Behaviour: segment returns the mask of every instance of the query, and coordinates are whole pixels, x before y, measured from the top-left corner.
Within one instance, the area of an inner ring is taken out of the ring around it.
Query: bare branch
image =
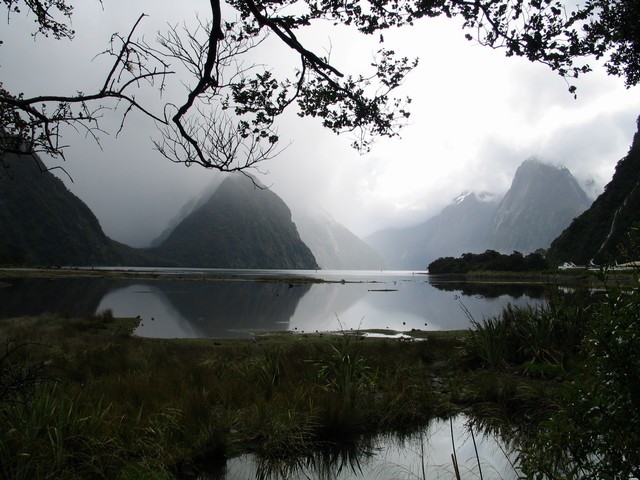
[[[100,128],[99,121],[102,110],[111,109],[116,110],[119,104],[124,103],[126,107],[120,123],[119,134],[129,113],[133,110],[137,110],[158,123],[167,123],[164,118],[151,112],[148,108],[140,104],[130,91],[134,88],[139,88],[142,82],[153,85],[157,78],[160,82],[160,92],[164,87],[165,76],[172,74],[167,64],[155,52],[145,49],[143,45],[134,41],[132,37],[145,15],[141,15],[125,38],[115,34],[111,38],[110,48],[102,53],[114,57],[114,61],[100,89],[96,93],[86,94],[79,92],[74,95],[43,95],[27,98],[21,95],[14,96],[0,86],[0,121],[1,135],[0,152],[29,153],[43,152],[52,156],[64,159],[64,150],[67,146],[60,143],[61,135],[60,126],[67,125],[77,130],[82,129],[99,144],[97,133],[106,133]],[[115,105],[111,108],[101,101],[115,100]],[[22,138],[17,147],[10,138]]]

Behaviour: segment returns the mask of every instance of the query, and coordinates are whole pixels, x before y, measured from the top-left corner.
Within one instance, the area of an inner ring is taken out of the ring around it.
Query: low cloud
[[[293,142],[280,156],[252,171],[294,209],[310,200],[326,209],[333,217],[362,236],[388,226],[405,226],[427,220],[463,191],[488,191],[503,195],[520,163],[533,155],[567,167],[595,195],[610,179],[616,162],[628,152],[640,110],[637,90],[625,90],[622,80],[608,77],[599,69],[578,82],[578,101],[567,92],[568,84],[548,69],[465,41],[457,23],[442,19],[388,34],[389,41],[399,54],[422,57],[420,67],[410,75],[399,94],[412,96],[412,118],[400,138],[378,140],[369,154],[361,156],[351,148],[349,136],[336,136],[322,128],[315,119],[300,119],[293,111],[282,118],[278,126],[283,145]],[[94,210],[107,234],[115,239],[139,247],[154,239],[189,200],[200,194],[217,172],[170,163],[154,150],[151,139],[156,136],[154,124],[141,116],[132,116],[120,137],[102,137],[102,150],[90,139],[71,133],[66,139],[71,145],[65,166],[74,181],[60,175],[71,190]],[[164,21],[193,20],[197,1],[184,6],[176,2],[134,2],[122,11],[106,3],[103,10],[79,6],[77,20],[78,39],[69,44],[38,39],[38,50],[16,39],[31,38],[13,21],[0,52],[4,84],[30,91],[68,91],[98,82],[103,64],[90,58],[105,47],[111,30],[127,31],[144,5],[153,14],[145,33],[151,41]],[[347,64],[350,56],[369,55],[374,48],[359,36],[344,50],[336,48],[333,54],[341,65]],[[104,118],[111,131],[117,131],[116,116]],[[54,52],[65,49],[64,70]],[[349,36],[341,30],[339,40],[349,42]],[[57,73],[43,77],[42,69]],[[317,43],[327,45],[323,35]]]

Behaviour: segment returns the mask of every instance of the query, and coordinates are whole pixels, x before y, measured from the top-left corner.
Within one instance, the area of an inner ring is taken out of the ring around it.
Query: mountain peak
[[[471,197],[475,197],[475,193],[470,191],[463,191],[462,193],[453,199],[452,203],[457,204],[459,204]]]
[[[291,213],[283,200],[253,177],[246,174],[228,175],[209,198],[182,220],[161,244],[152,251],[156,256],[169,259],[173,262],[184,266],[222,268],[267,268],[290,269],[316,269],[317,263],[309,248],[303,243],[291,218]]]
[[[524,161],[517,170],[510,188],[499,205],[494,215],[489,233],[489,247],[505,253],[515,250],[525,253],[532,252],[539,248],[547,248],[555,237],[578,215],[588,208],[590,201],[568,169],[546,163],[537,158],[533,157]]]
[[[516,171],[514,178],[520,175],[527,174],[531,174],[531,172],[549,172],[554,171],[561,172],[564,174],[570,174],[570,171],[565,166],[558,164],[553,164],[543,160],[538,157],[534,156],[523,161]]]

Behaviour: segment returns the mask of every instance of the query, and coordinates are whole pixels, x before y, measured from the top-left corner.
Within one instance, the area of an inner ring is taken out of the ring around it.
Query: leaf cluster
[[[418,62],[398,55],[392,50],[380,48],[371,73],[344,73],[326,56],[319,55],[300,40],[309,29],[329,23],[352,27],[364,35],[379,34],[379,43],[384,43],[384,30],[411,25],[424,18],[446,17],[460,19],[467,38],[489,47],[503,49],[507,56],[517,56],[545,64],[568,80],[590,71],[589,57],[604,58],[608,73],[624,77],[628,87],[640,81],[639,30],[640,8],[634,0],[590,0],[570,8],[565,0],[259,0],[230,0],[223,11],[221,0],[211,0],[206,20],[180,30],[173,25],[152,44],[134,37],[143,16],[139,18],[126,36],[115,32],[105,53],[114,60],[102,86],[91,93],[25,98],[18,93],[0,90],[1,151],[11,151],[12,139],[23,139],[19,147],[29,153],[40,151],[63,157],[64,147],[58,125],[68,125],[84,131],[98,141],[102,111],[122,106],[120,131],[130,111],[137,110],[157,122],[160,138],[153,141],[157,150],[171,161],[227,171],[245,170],[280,153],[276,119],[295,104],[301,117],[317,117],[323,126],[338,134],[347,133],[355,137],[353,147],[366,152],[376,137],[395,137],[408,118],[410,99],[392,95]],[[68,25],[73,11],[72,0],[2,0],[10,15],[34,13],[38,33],[71,40],[75,34]],[[187,89],[180,104],[164,103],[159,114],[154,103],[143,104],[135,97],[136,90],[149,85],[163,94],[167,77],[186,70],[187,76],[180,79]],[[274,37],[283,54],[298,59],[298,67],[287,73],[275,73],[273,66],[256,62],[252,52],[269,36]],[[568,91],[575,93],[576,87],[570,83]],[[226,18],[229,9],[236,20]]]
[[[640,362],[636,353],[640,347],[640,290],[637,284],[633,288],[624,290],[616,286],[607,288],[603,298],[591,309],[584,340],[580,349],[582,361],[577,367],[572,380],[565,382],[559,402],[558,411],[541,425],[538,435],[523,448],[522,462],[524,471],[532,478],[634,478],[640,474],[640,418],[637,414],[640,408]]]
[[[65,38],[72,39],[75,33],[67,23],[70,19],[73,11],[73,6],[69,4],[68,0],[2,0],[5,5],[9,16],[22,13],[23,9],[35,15],[35,22],[37,25],[37,32],[45,36],[51,35],[57,39]],[[60,16],[64,17],[60,20],[56,18]]]

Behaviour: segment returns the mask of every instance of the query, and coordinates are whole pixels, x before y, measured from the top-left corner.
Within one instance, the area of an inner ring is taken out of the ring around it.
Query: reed
[[[265,461],[287,466],[315,455],[330,446],[352,445],[376,433],[414,431],[435,415],[459,410],[451,401],[464,398],[454,392],[453,378],[461,374],[453,359],[467,332],[446,332],[420,333],[427,340],[403,343],[386,339],[363,339],[359,333],[306,336],[290,334],[256,337],[255,341],[170,340],[144,339],[122,334],[124,322],[106,315],[101,318],[73,319],[19,319],[1,324],[0,336],[13,342],[38,341],[14,357],[55,369],[57,384],[47,381],[33,386],[35,394],[22,409],[11,409],[8,403],[0,404],[2,418],[0,448],[3,469],[0,478],[132,478],[168,478],[224,465],[227,458],[249,451]],[[28,412],[40,412],[34,417],[27,417]],[[509,387],[504,394],[511,394],[515,388]]]
[[[545,305],[533,307],[515,307],[511,305],[506,306],[500,315],[477,321],[472,318],[472,327],[463,351],[468,364],[500,370],[504,370],[516,365],[526,373],[533,375],[556,375],[564,373],[566,363],[576,357],[584,340],[588,318],[588,307],[575,305],[573,300],[558,297],[552,299]]]

